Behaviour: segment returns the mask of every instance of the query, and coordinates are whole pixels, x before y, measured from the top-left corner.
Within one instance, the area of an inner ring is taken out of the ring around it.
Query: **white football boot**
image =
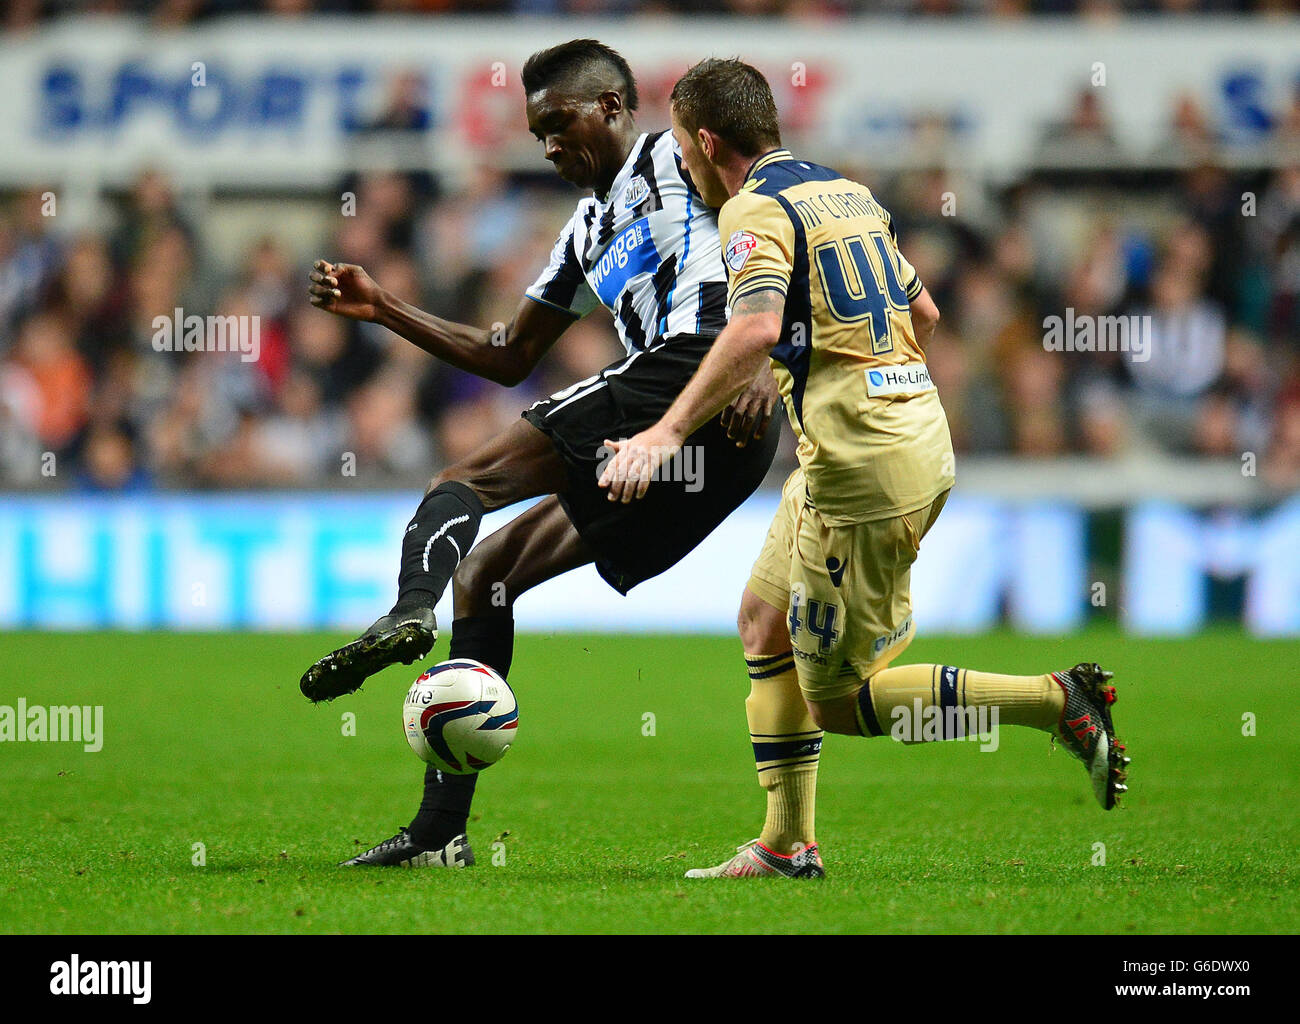
[[[817,844],[813,843],[788,855],[776,853],[756,839],[737,847],[737,853],[727,861],[714,867],[691,869],[686,872],[686,878],[738,878],[774,876],[794,879],[823,878],[825,873]]]

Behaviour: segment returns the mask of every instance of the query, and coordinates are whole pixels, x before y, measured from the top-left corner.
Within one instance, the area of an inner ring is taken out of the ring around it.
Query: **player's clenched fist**
[[[374,319],[383,291],[360,266],[345,263],[333,264],[324,260],[317,260],[309,277],[310,282],[309,293],[311,304],[332,313],[352,319],[369,321]]]

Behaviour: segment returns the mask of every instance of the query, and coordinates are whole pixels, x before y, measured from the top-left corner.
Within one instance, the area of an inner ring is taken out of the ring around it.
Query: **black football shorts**
[[[612,452],[604,446],[605,439],[623,440],[656,423],[684,388],[715,339],[697,335],[677,335],[657,350],[639,351],[611,365],[595,375],[534,404],[522,416],[548,435],[568,467],[568,487],[557,497],[582,538],[596,553],[596,567],[601,576],[620,594],[675,565],[753,493],[765,477],[779,441],[781,409],[777,409],[763,439],[741,447],[727,438],[718,416],[689,437],[680,457],[667,465],[642,499],[626,504],[611,502],[597,480]]]

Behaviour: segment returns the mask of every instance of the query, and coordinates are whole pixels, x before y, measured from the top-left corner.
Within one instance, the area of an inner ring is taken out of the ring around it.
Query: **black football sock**
[[[454,837],[465,833],[478,775],[455,775],[443,773],[430,764],[425,771],[423,800],[409,830],[412,840],[426,849],[441,848]],[[449,660],[469,658],[487,665],[504,677],[508,674],[513,655],[514,621],[510,615],[466,617],[453,621]]]
[[[503,678],[508,678],[513,654],[514,632],[514,620],[510,614],[501,615],[472,616],[455,619],[452,624],[452,636],[449,647],[449,659],[467,658],[481,662],[494,670]]]
[[[453,838],[466,832],[469,812],[478,775],[457,775],[442,772],[432,765],[426,765],[424,781],[424,795],[419,809],[408,830],[411,839],[424,849],[441,849]]]
[[[463,484],[453,481],[442,484],[426,495],[409,524],[403,539],[398,598],[392,611],[401,611],[415,606],[432,608],[441,597],[457,566],[475,540],[483,514],[483,506],[472,490]]]

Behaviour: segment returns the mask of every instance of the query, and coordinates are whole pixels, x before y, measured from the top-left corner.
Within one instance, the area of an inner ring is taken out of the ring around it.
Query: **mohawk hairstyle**
[[[625,107],[631,111],[637,111],[639,100],[636,84],[628,62],[616,51],[595,39],[577,39],[536,52],[528,58],[521,71],[522,84],[527,95],[559,83],[578,88],[593,88],[592,79],[602,71],[612,72],[621,82],[620,89]]]

